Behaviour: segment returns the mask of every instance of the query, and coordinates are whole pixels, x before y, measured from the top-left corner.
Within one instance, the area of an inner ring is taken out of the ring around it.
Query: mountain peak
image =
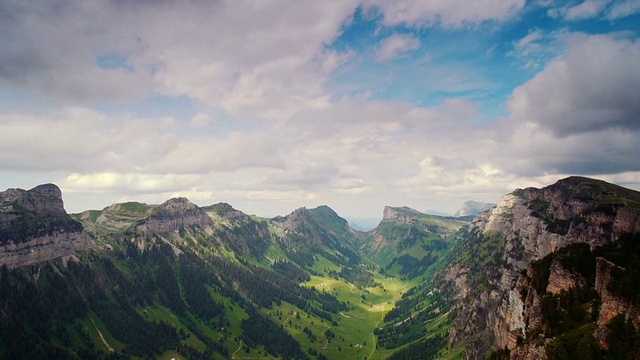
[[[51,214],[66,215],[63,204],[61,190],[55,184],[43,184],[35,187],[29,190],[17,189],[9,189],[4,192],[0,192],[0,206],[5,207],[9,206],[12,212],[17,205],[22,211],[29,211],[39,215]],[[4,210],[1,212],[10,212]]]
[[[185,197],[179,197],[177,198],[172,198],[166,201],[162,204],[160,206],[161,211],[176,212],[180,212],[197,208],[197,206]]]
[[[422,213],[416,210],[406,206],[401,207],[397,207],[385,206],[383,213],[383,221],[395,221],[400,219],[408,215],[410,216],[421,215]]]
[[[9,189],[0,193],[0,264],[6,264],[10,267],[19,267],[73,254],[75,250],[84,248],[88,240],[81,224],[71,218],[64,209],[61,190],[55,184],[43,184],[29,190],[17,189]]]
[[[52,183],[47,183],[49,184],[45,184],[39,185],[28,191],[31,192],[46,196],[62,199],[62,193],[59,187],[56,185]]]
[[[474,216],[491,208],[497,204],[491,203],[482,202],[470,200],[463,204],[463,207],[453,216],[457,217],[461,217]]]
[[[179,197],[168,200],[157,208],[159,209],[150,216],[142,221],[138,229],[144,232],[161,233],[176,231],[179,229],[195,225],[202,227],[210,226],[213,222],[204,210],[200,208],[184,197]]]

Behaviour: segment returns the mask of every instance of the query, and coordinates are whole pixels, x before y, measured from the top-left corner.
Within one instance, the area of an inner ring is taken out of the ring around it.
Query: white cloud
[[[610,2],[610,0],[585,0],[585,1],[575,6],[567,8],[565,14],[565,18],[569,20],[577,20],[596,17],[600,15],[604,10]]]
[[[284,214],[299,206],[329,205],[352,214],[380,215],[385,204],[451,211],[471,197],[489,202],[516,187],[545,185],[568,173],[607,174],[607,179],[638,183],[637,158],[639,82],[635,64],[640,56],[638,42],[609,36],[569,36],[567,51],[511,94],[508,117],[483,123],[484,94],[495,91],[491,70],[460,60],[442,63],[445,51],[422,39],[424,29],[412,29],[417,35],[401,35],[398,28],[440,26],[445,33],[462,33],[498,29],[498,22],[516,20],[524,6],[525,1],[363,1],[363,8],[380,29],[373,37],[384,34],[375,54],[347,46],[338,50],[331,46],[353,17],[359,1],[237,1],[207,2],[118,0],[109,2],[60,1],[53,5],[30,0],[19,3],[0,2],[0,14],[16,14],[0,23],[0,91],[21,90],[50,107],[42,111],[16,105],[0,114],[0,166],[5,174],[52,174],[81,211],[90,205],[86,197],[106,202],[136,200],[159,203],[172,196],[185,196],[204,205],[226,200],[238,208],[269,215]],[[326,85],[346,72],[360,60],[381,71],[371,75],[374,84],[393,85],[435,106],[425,106],[376,98],[378,86],[365,86],[360,97],[331,93]],[[509,39],[518,60],[532,67],[546,63],[552,38],[568,38],[535,27],[523,39]],[[152,117],[131,114],[113,102],[134,101],[152,94],[189,100],[189,112],[171,111],[176,117]],[[431,56],[407,72],[408,81],[401,83],[386,71],[395,58],[415,56],[428,43]],[[618,2],[599,12],[616,19],[636,12],[635,2]],[[113,69],[100,68],[100,56],[113,54],[121,64]],[[503,44],[494,45],[491,61],[501,60]],[[586,16],[585,4],[567,16]],[[449,95],[472,92],[474,101]],[[97,104],[104,112],[88,109]]]
[[[190,122],[190,126],[193,127],[197,128],[205,126],[210,124],[213,122],[213,118],[209,115],[201,112],[199,112],[191,118]]]
[[[98,100],[105,102],[133,100],[143,98],[153,93],[194,98],[230,111],[242,113],[248,108],[247,116],[255,116],[279,103],[283,109],[302,107],[323,97],[322,87],[327,75],[342,63],[348,55],[327,51],[324,47],[340,34],[342,24],[349,19],[357,5],[357,0],[310,2],[291,1],[258,3],[251,1],[214,2],[190,2],[168,1],[161,4],[122,1],[95,3],[68,0],[54,9],[47,5],[29,1],[25,4],[2,3],[0,12],[16,14],[0,24],[0,40],[3,44],[3,51],[0,55],[0,82],[57,97],[74,104]],[[96,60],[102,54],[117,54],[126,60],[126,68],[102,69]]]
[[[395,34],[381,41],[380,47],[375,57],[377,61],[382,62],[393,60],[419,48],[420,46],[420,41],[416,36]]]
[[[565,136],[576,133],[604,130],[610,128],[630,129],[636,132],[640,127],[640,123],[637,119],[640,115],[640,104],[637,100],[640,96],[640,75],[637,71],[637,61],[640,57],[640,42],[623,39],[617,39],[604,35],[574,36],[565,55],[553,61],[530,81],[515,90],[509,102],[509,107],[517,120],[538,124],[559,136]]]
[[[541,47],[540,42],[544,34],[540,29],[531,31],[523,38],[514,43],[514,47],[516,51],[519,56],[527,56],[538,51]]]
[[[364,2],[365,6],[377,8],[382,14],[385,25],[401,25],[418,26],[438,24],[447,27],[461,27],[467,25],[478,25],[487,21],[505,21],[517,15],[525,7],[525,0],[485,0],[470,2],[463,0],[441,1],[403,0],[370,0]]]
[[[495,152],[494,158],[499,167],[507,173],[527,177],[543,174],[579,174],[596,177],[608,174],[609,179],[627,178],[629,173],[640,170],[636,154],[640,153],[640,146],[636,139],[640,137],[640,104],[637,100],[640,96],[640,76],[633,70],[640,55],[640,44],[635,41],[603,35],[575,34],[567,38],[567,52],[551,62],[531,80],[514,90],[509,101],[510,117],[489,123],[487,131],[492,128],[499,145],[490,151]],[[499,149],[509,149],[507,154]]]
[[[608,18],[614,20],[624,18],[631,15],[640,13],[640,1],[636,0],[628,0],[624,1],[620,1],[613,3],[608,13]]]

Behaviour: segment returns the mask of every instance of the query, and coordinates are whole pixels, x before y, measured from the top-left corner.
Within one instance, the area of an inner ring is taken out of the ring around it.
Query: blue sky
[[[50,181],[62,187],[68,211],[102,208],[112,203],[134,200],[157,204],[175,196],[186,196],[201,206],[224,201],[246,212],[266,216],[284,215],[301,206],[328,205],[349,219],[379,219],[385,204],[454,213],[468,199],[494,202],[517,187],[543,186],[569,175],[593,176],[639,190],[640,80],[640,0],[533,1],[518,0],[452,1],[385,0],[309,1],[93,1],[65,0],[50,4],[34,1],[5,1],[0,4],[0,142],[0,188],[27,188]]]

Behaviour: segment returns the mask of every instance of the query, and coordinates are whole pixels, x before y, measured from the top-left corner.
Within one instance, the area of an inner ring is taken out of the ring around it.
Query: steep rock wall
[[[0,193],[0,265],[6,265],[11,268],[26,266],[74,254],[78,250],[82,250],[86,248],[89,237],[85,232],[81,224],[70,218],[64,209],[61,190],[54,184],[44,184],[30,190],[12,189]]]
[[[457,304],[460,314],[451,331],[452,341],[465,341],[467,345],[467,358],[484,358],[489,350],[503,348],[512,349],[512,359],[544,358],[540,347],[517,347],[524,336],[531,338],[542,320],[539,297],[527,279],[531,274],[531,263],[570,244],[587,243],[592,248],[614,242],[623,233],[640,233],[640,209],[628,205],[622,197],[628,193],[603,182],[580,178],[568,178],[546,188],[519,190],[502,198],[495,208],[477,216],[470,227],[470,233],[482,234],[476,240],[483,241],[482,236],[496,235],[503,240],[503,246],[494,251],[500,261],[499,270],[485,269],[494,274],[483,284],[472,282],[472,271],[464,262],[450,265],[444,275],[447,285],[443,285]],[[573,286],[584,284],[584,280],[554,262],[550,269],[548,291],[556,293]],[[602,290],[604,313],[615,314],[628,311],[627,307]],[[606,315],[604,321],[616,315]]]

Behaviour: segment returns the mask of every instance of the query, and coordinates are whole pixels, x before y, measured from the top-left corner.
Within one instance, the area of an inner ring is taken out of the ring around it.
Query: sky
[[[43,183],[55,183],[62,189],[67,212],[100,209],[117,202],[134,201],[156,204],[181,195],[202,206],[225,201],[243,212],[267,217],[285,215],[302,206],[310,208],[326,204],[348,220],[380,219],[385,206],[408,206],[423,212],[435,210],[454,214],[466,200],[493,202],[517,188],[545,186],[569,175],[589,176],[640,190],[640,0],[530,0],[392,0],[156,0],[4,0],[0,2],[0,188],[30,188]]]

